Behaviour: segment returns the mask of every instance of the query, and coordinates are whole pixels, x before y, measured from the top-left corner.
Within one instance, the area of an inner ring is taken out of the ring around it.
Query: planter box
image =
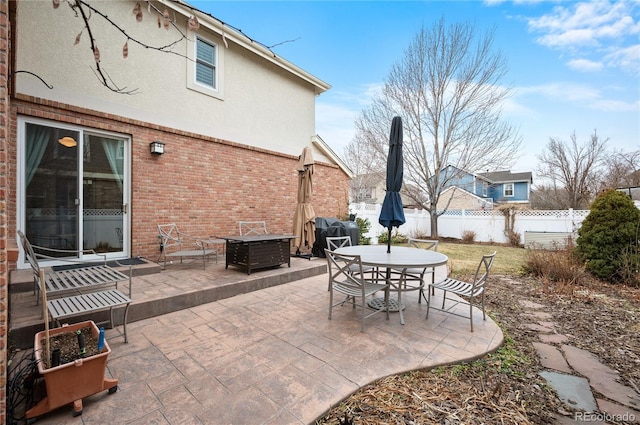
[[[102,353],[57,366],[46,369],[43,362],[44,348],[40,342],[47,335],[44,331],[36,334],[34,344],[34,351],[39,373],[44,377],[46,391],[46,397],[35,406],[27,411],[25,415],[26,420],[49,412],[59,407],[73,403],[73,417],[82,414],[82,399],[108,389],[110,394],[117,391],[118,380],[105,378],[107,358],[111,351],[106,341]],[[99,330],[93,321],[87,321],[65,326],[52,329],[49,332],[50,337],[64,333],[74,333],[80,329],[90,327],[94,337],[98,338]]]

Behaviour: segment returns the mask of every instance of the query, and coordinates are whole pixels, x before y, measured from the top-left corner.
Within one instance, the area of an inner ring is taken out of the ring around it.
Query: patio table
[[[422,249],[399,246],[392,246],[388,254],[386,245],[354,245],[352,246],[347,246],[336,249],[337,253],[349,255],[360,255],[363,266],[364,265],[387,269],[384,277],[391,285],[393,290],[398,293],[398,310],[400,314],[400,321],[404,326],[404,318],[402,312],[402,292],[405,292],[402,280],[406,279],[406,270],[416,268],[429,268],[444,265],[448,262],[448,257],[441,253],[435,251]],[[397,281],[391,279],[391,271],[393,268],[396,272],[401,269],[400,279]],[[375,306],[377,307],[378,303],[372,303]]]

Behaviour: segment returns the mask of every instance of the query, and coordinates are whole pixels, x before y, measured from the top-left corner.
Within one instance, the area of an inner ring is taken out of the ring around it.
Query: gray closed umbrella
[[[400,194],[403,178],[403,155],[402,150],[403,136],[402,119],[397,115],[392,121],[390,133],[388,159],[387,157],[386,192],[379,218],[379,223],[388,228],[388,245],[387,252],[390,252],[392,226],[398,227],[405,223],[405,219],[402,200]]]

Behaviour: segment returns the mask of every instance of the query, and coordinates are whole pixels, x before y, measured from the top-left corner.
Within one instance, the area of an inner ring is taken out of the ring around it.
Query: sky
[[[316,99],[316,132],[340,157],[355,135],[354,120],[380,90],[393,65],[401,60],[410,43],[422,27],[429,28],[442,17],[448,24],[469,22],[475,25],[479,35],[494,29],[494,48],[507,58],[508,72],[501,83],[512,88],[513,94],[503,106],[503,119],[518,129],[523,145],[520,156],[504,167],[514,172],[534,172],[539,162],[538,158],[551,138],[568,142],[574,133],[579,143],[586,143],[595,131],[610,149],[627,152],[640,150],[640,1],[588,1],[492,0],[480,1],[249,1],[232,1],[189,1],[192,5],[210,14],[271,49],[276,54],[333,86]]]

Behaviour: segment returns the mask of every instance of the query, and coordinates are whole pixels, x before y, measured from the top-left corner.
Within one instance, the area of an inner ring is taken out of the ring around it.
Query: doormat
[[[133,265],[139,265],[146,264],[146,261],[139,257],[134,257],[130,258],[124,259],[119,259],[118,262],[114,261],[108,261],[107,264],[108,266],[113,267]],[[64,265],[52,266],[52,271],[58,271],[74,269],[83,267],[94,266],[99,266],[104,264],[104,262],[91,262],[87,263],[80,263]]]

